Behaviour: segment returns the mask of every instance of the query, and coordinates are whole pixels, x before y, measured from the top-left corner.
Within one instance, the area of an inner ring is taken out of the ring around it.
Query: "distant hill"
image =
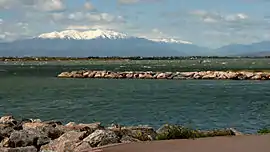
[[[264,41],[262,42],[254,43],[246,45],[242,44],[235,44],[224,46],[220,48],[214,50],[218,55],[235,56],[261,56],[265,54],[265,55],[269,54],[270,50],[270,41]]]

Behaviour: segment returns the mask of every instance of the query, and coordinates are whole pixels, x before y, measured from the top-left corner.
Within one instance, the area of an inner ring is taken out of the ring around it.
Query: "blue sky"
[[[270,40],[270,0],[0,0],[0,41],[9,41],[37,36],[42,33],[72,29],[83,30],[100,28],[101,29],[110,29],[129,34],[129,35],[143,37],[151,39],[164,38],[172,38],[182,40],[189,41],[200,46],[205,46],[215,48],[225,45],[236,43],[246,44],[261,41]]]

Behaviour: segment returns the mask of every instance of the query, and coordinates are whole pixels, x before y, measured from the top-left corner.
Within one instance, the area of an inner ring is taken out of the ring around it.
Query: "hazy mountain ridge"
[[[211,49],[195,45],[188,41],[180,40],[176,40],[171,38],[165,39],[149,39],[131,36],[126,34],[108,30],[103,30],[95,29],[97,30],[83,31],[69,30],[58,32],[44,33],[32,39],[19,40],[12,42],[0,43],[0,56],[70,56],[74,57],[97,56],[214,56],[255,56],[270,53],[270,42],[266,41],[258,43],[254,43],[249,45],[235,44],[229,45],[216,49]]]

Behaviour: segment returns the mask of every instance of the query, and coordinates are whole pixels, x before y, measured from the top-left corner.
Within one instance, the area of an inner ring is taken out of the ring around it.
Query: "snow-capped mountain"
[[[95,29],[97,30],[82,31],[72,30],[68,30],[57,32],[45,33],[31,39],[18,40],[13,42],[0,43],[0,56],[59,56],[63,57],[68,56],[78,57],[97,56],[183,56],[198,55],[207,54],[208,48],[199,47],[191,43],[191,42],[173,39],[157,39],[153,40],[145,38],[130,36],[126,34],[121,33],[109,30],[105,30]]]
[[[171,38],[162,38],[160,39],[150,39],[153,41],[158,42],[171,43],[186,44],[192,44],[192,42],[182,40],[178,40]]]
[[[88,40],[98,38],[116,39],[124,39],[129,37],[125,34],[109,30],[103,30],[97,29],[95,30],[83,31],[71,30],[67,30],[59,32],[57,32],[45,33],[38,36],[38,38],[49,39],[66,39],[83,40]]]
[[[96,30],[83,31],[71,30],[67,30],[59,32],[53,31],[55,32],[41,34],[36,38],[49,39],[66,39],[83,40],[87,40],[99,38],[116,39],[124,39],[131,38],[131,36],[127,36],[129,35],[123,33],[117,32],[111,30],[107,30],[95,29]],[[182,40],[178,40],[171,38],[162,38],[158,39],[147,39],[156,42],[169,43],[188,44],[192,44],[192,42]]]

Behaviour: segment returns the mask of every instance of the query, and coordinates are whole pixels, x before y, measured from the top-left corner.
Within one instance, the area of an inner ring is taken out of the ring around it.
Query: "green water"
[[[225,61],[217,60],[199,64],[197,60],[177,61],[140,61],[118,62],[75,62],[25,63],[0,63],[0,115],[11,114],[19,118],[40,118],[44,120],[56,119],[66,122],[72,121],[79,122],[88,122],[99,121],[105,124],[115,123],[119,123],[127,125],[133,125],[146,124],[157,127],[165,123],[174,123],[181,124],[202,129],[233,127],[241,131],[248,133],[254,133],[259,129],[270,124],[270,81],[247,81],[183,80],[117,80],[95,79],[59,79],[55,77],[59,72],[67,70],[88,69],[105,69],[119,71],[123,70],[182,71],[188,71],[208,69],[245,69],[256,70],[258,69],[269,70],[268,60],[253,60],[227,60]]]

